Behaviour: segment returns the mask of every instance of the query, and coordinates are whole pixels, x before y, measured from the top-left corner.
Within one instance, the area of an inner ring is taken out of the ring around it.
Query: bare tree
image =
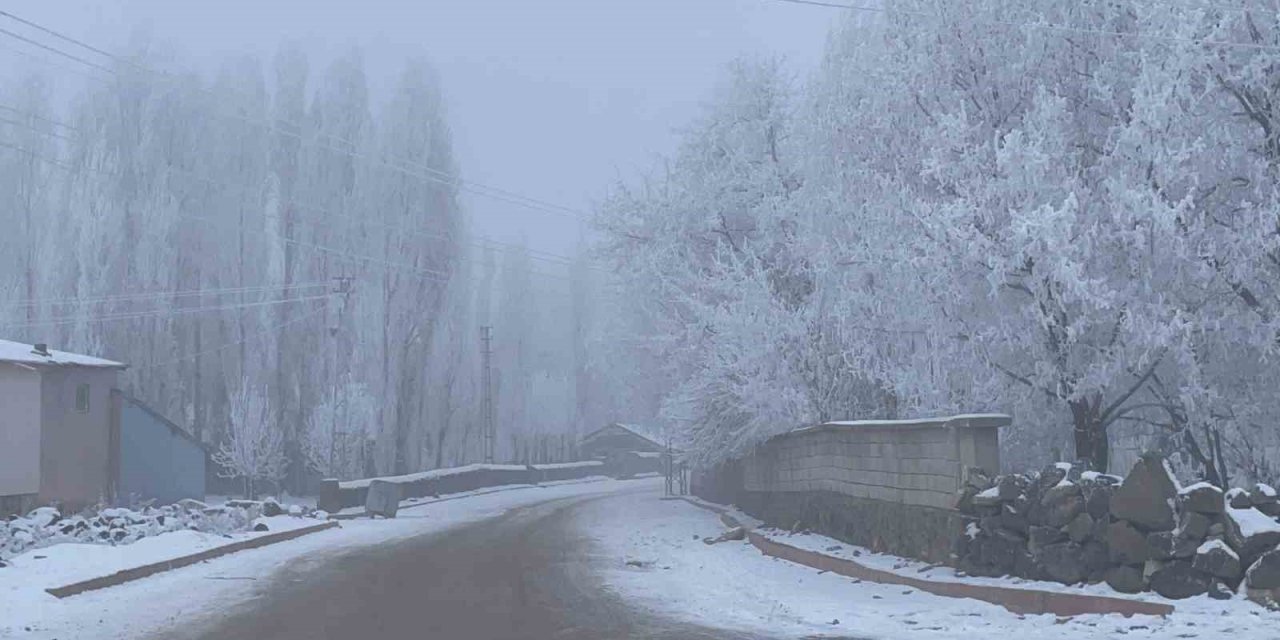
[[[226,478],[243,478],[245,482],[245,496],[252,499],[255,495],[255,482],[262,480],[274,482],[283,478],[287,466],[284,448],[285,440],[283,431],[274,421],[268,402],[266,389],[243,386],[231,399],[227,437],[213,457],[213,461],[223,468],[219,476]]]

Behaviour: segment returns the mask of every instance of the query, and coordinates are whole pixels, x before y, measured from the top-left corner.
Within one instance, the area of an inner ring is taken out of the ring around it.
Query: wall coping
[[[972,428],[1000,428],[1010,426],[1012,422],[1011,416],[1004,414],[962,414],[953,416],[902,420],[874,420],[834,421],[795,429],[782,435],[798,434],[817,431],[856,429],[890,429],[951,428],[963,429]]]

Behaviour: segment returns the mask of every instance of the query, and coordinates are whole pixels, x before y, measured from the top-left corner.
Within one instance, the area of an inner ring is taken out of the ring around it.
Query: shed
[[[204,500],[206,473],[210,454],[202,443],[179,426],[139,400],[119,390],[112,392],[113,409],[112,440],[112,468],[116,502],[127,505],[151,499],[162,505],[186,498]]]
[[[582,436],[579,452],[586,458],[608,458],[612,455],[629,452],[660,453],[665,452],[665,447],[650,437],[643,434],[639,427],[614,423]]]

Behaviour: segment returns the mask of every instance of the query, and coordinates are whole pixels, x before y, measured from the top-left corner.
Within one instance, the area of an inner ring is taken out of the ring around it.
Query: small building
[[[127,365],[99,358],[48,349],[45,344],[34,345],[0,340],[0,515],[22,513],[41,505],[56,503],[66,511],[75,511],[94,504],[130,504],[149,499],[166,504],[184,498],[204,499],[208,452],[196,439],[149,407],[117,389],[119,374]]]
[[[112,390],[113,406],[111,432],[113,457],[111,461],[112,491],[116,503],[126,505],[149,500],[162,504],[168,504],[187,498],[201,500],[205,498],[207,469],[210,455],[206,447],[192,435],[140,401],[119,390]]]
[[[665,451],[665,446],[645,435],[637,427],[614,423],[587,434],[582,438],[578,449],[584,458],[606,459],[620,453],[652,453],[659,454]]]
[[[111,390],[117,386],[118,373],[127,367],[119,362],[48,349],[45,344],[34,345],[0,340],[0,514],[25,511],[39,504],[57,502],[74,510],[111,498]]]

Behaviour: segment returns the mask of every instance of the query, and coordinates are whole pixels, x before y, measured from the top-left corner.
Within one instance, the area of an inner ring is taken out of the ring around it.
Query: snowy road
[[[623,559],[604,556],[575,522],[579,514],[592,512],[600,501],[628,500],[637,493],[656,499],[655,484],[647,481],[612,494],[563,497],[513,509],[498,517],[382,546],[366,547],[332,557],[327,562],[285,568],[258,588],[259,597],[228,612],[221,621],[194,634],[196,638],[315,639],[323,638],[373,640],[382,638],[577,639],[641,638],[683,640],[756,637],[748,633],[716,631],[630,607],[600,583],[601,565],[621,564]],[[634,518],[630,526],[644,526]]]

